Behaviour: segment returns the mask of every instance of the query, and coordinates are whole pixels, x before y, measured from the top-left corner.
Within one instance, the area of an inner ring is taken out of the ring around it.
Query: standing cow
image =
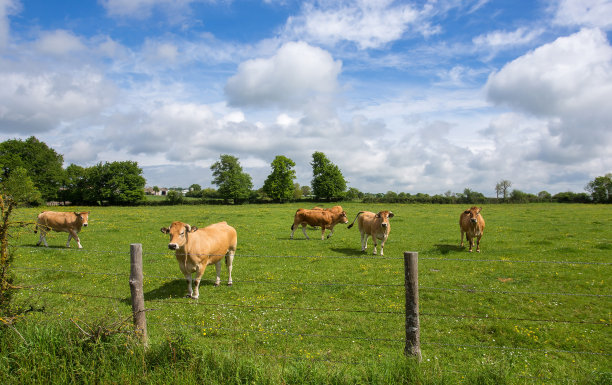
[[[462,213],[459,220],[461,235],[461,247],[463,247],[463,241],[464,233],[466,234],[466,238],[469,243],[469,252],[472,252],[475,236],[477,239],[477,247],[476,251],[480,253],[480,240],[483,234],[485,226],[485,221],[480,213],[482,209],[474,206]]]
[[[79,248],[82,248],[78,234],[82,227],[88,227],[88,218],[89,212],[64,212],[44,211],[38,215],[36,227],[34,233],[40,230],[40,237],[37,246],[38,246],[43,242],[46,247],[48,246],[46,238],[47,233],[52,230],[58,232],[65,232],[69,233],[66,247],[70,247],[70,242],[71,238],[75,239]]]
[[[330,238],[333,234],[335,225],[339,223],[348,223],[348,219],[345,212],[340,209],[339,211],[333,209],[341,206],[336,206],[330,210],[326,209],[316,209],[312,210],[306,209],[298,209],[295,214],[294,218],[294,222],[291,227],[291,234],[290,238],[293,239],[294,232],[301,224],[303,233],[308,240],[309,238],[305,229],[307,225],[321,227],[322,232],[321,239],[325,240],[325,230],[329,228],[330,232],[326,238]]]
[[[365,251],[367,247],[367,241],[369,236],[372,237],[374,244],[373,254],[376,255],[377,251],[377,240],[381,239],[380,251],[380,255],[383,256],[383,249],[390,232],[390,224],[389,219],[395,215],[391,212],[386,210],[385,211],[381,211],[376,214],[368,211],[360,211],[352,222],[348,227],[349,229],[353,226],[355,221],[358,219],[358,227],[361,234],[361,250]]]
[[[225,222],[216,223],[201,229],[179,221],[174,221],[169,228],[162,228],[160,232],[170,235],[169,249],[175,250],[175,255],[182,273],[183,273],[188,284],[188,296],[196,300],[199,296],[199,287],[200,281],[208,265],[215,264],[216,274],[215,287],[220,284],[221,261],[224,256],[229,276],[228,285],[232,286],[232,264],[237,245],[237,235],[236,230]],[[192,290],[192,273],[195,273],[195,285]]]

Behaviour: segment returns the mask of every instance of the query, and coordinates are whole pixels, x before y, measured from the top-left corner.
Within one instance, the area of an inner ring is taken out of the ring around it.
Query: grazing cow
[[[464,233],[466,234],[466,238],[469,243],[469,252],[472,252],[473,245],[475,236],[477,239],[477,247],[476,251],[480,253],[480,240],[483,234],[485,226],[485,221],[480,213],[482,209],[474,206],[462,213],[459,220],[461,235],[461,247],[463,247],[463,241]]]
[[[293,239],[295,229],[301,224],[303,233],[308,240],[309,238],[305,229],[307,225],[321,227],[322,232],[321,239],[325,240],[325,230],[329,228],[330,232],[326,238],[330,238],[333,234],[335,225],[339,223],[348,223],[348,219],[344,211],[337,212],[326,209],[323,210],[319,209],[312,210],[306,209],[298,209],[295,214],[294,218],[294,222],[291,227],[291,234],[290,238]]]
[[[38,246],[43,242],[46,247],[48,246],[46,238],[47,233],[52,230],[58,232],[65,232],[69,233],[66,247],[70,247],[70,242],[71,238],[75,239],[79,248],[82,248],[78,234],[83,226],[88,226],[88,218],[89,212],[64,212],[44,211],[38,215],[36,227],[34,231],[35,233],[40,229],[40,237],[37,246]]]
[[[358,224],[359,230],[361,234],[361,250],[365,251],[367,247],[367,241],[369,236],[372,237],[374,244],[373,254],[376,255],[377,251],[377,240],[381,239],[380,251],[380,255],[383,256],[384,245],[390,233],[390,224],[389,219],[395,215],[391,212],[386,210],[375,214],[373,212],[365,211],[360,211],[352,223],[347,227],[350,228],[354,225],[355,220],[359,219]]]
[[[220,284],[221,261],[224,256],[229,276],[228,285],[232,286],[232,264],[237,245],[237,235],[236,230],[225,222],[214,223],[202,229],[175,220],[169,228],[162,228],[161,232],[170,235],[169,249],[174,250],[180,268],[188,284],[188,296],[195,299],[199,298],[199,287],[200,281],[208,265],[215,264],[216,272],[215,287]],[[192,290],[192,273],[195,273],[195,284]]]

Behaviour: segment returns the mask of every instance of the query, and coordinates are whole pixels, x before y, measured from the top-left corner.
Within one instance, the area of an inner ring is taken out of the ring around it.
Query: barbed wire
[[[233,304],[225,303],[205,303],[189,301],[190,302],[173,300],[150,299],[145,302],[154,302],[166,304],[176,304],[188,306],[194,306],[227,307],[253,309],[266,309],[296,311],[327,312],[356,313],[381,314],[384,315],[405,315],[404,311],[377,310],[367,309],[322,308],[320,307],[293,307],[266,305]],[[552,323],[579,324],[609,326],[610,322],[593,321],[583,320],[579,321],[569,320],[547,319],[508,317],[483,315],[443,314],[429,313],[425,312],[418,315],[425,317],[450,318],[465,319],[522,321]],[[111,299],[124,301],[124,298],[109,296],[93,295],[89,294],[55,290],[46,288],[41,288],[34,286],[22,286],[18,287],[31,290],[64,295],[73,295],[87,297]]]
[[[445,261],[472,262],[479,263],[487,262],[492,263],[514,263],[537,264],[556,264],[579,265],[589,265],[612,266],[612,262],[580,261],[542,260],[521,260],[499,259],[483,259],[461,258],[449,258],[427,257],[419,256],[418,260]],[[383,260],[403,260],[403,257],[364,255],[349,256],[347,255],[329,255],[325,256],[321,255],[300,256],[296,255],[269,255],[247,254],[235,254],[234,257],[243,258],[268,258],[279,259],[283,258],[292,259],[298,259],[302,258],[309,259],[360,259]],[[96,253],[121,254],[129,255],[130,251],[106,250],[97,250],[87,249],[87,252]],[[142,256],[155,256],[162,255],[170,257],[174,257],[172,252],[148,252],[144,251]],[[60,247],[53,247],[53,251],[83,252],[84,249],[80,249]],[[16,248],[39,250],[46,250],[43,247],[30,245],[17,245]],[[226,255],[206,254],[201,254],[208,256],[222,257]],[[155,261],[161,261],[167,259],[153,260],[149,260],[145,259],[146,262]]]
[[[527,295],[548,296],[552,295],[559,296],[575,296],[601,298],[612,298],[612,294],[569,293],[567,292],[533,292],[511,291],[491,290],[471,288],[449,288],[441,287],[419,286],[419,290],[429,290],[459,292],[472,293],[491,293],[509,295]],[[285,282],[269,280],[258,281],[256,280],[235,280],[234,283],[261,284],[270,284],[300,286],[319,286],[342,287],[378,287],[382,288],[389,287],[401,288],[405,286],[404,284],[371,284],[349,283],[325,282]],[[17,266],[12,268],[19,270],[44,271],[55,271],[83,275],[92,274],[96,275],[121,276],[129,276],[129,273],[124,273],[76,271],[71,270],[31,267],[21,267]],[[185,277],[148,275],[143,276],[148,279],[153,278],[168,280],[181,280]],[[202,279],[201,282],[215,282],[215,281],[207,279]]]

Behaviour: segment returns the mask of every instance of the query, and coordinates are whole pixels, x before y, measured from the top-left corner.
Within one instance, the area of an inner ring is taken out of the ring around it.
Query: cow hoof
[[[214,285],[216,287],[218,287],[220,284],[221,283],[215,282]]]
[[[234,283],[230,282],[229,281],[228,286],[233,286],[233,284]]]

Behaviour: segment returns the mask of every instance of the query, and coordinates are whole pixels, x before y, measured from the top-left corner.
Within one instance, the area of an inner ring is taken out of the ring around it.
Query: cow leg
[[[46,239],[46,233],[42,230],[41,229],[39,240],[37,244],[38,247],[41,243],[42,242],[44,242],[45,247],[49,247],[48,246]]]
[[[385,255],[383,253],[384,246],[386,239],[387,238],[383,238],[381,241],[380,250],[380,256],[381,256]]]
[[[232,272],[232,268],[235,251],[236,250],[229,250],[228,254],[226,256],[226,264],[228,271],[229,277],[228,282],[228,286],[232,286],[233,283],[231,274]]]
[[[461,231],[461,240],[460,247],[463,247],[464,245],[464,233],[465,232]]]
[[[361,233],[361,251],[365,251],[366,247],[367,247],[367,234],[366,236],[362,231]],[[364,237],[365,236],[365,239]]]
[[[469,252],[472,252],[474,242],[473,241],[473,237],[466,233],[466,237],[469,244]]]
[[[334,226],[332,225],[333,226],[329,228],[329,234],[327,234],[327,239],[329,239],[333,234],[334,236]]]
[[[80,240],[77,234],[74,230],[69,230],[69,234],[67,243],[66,247],[70,248],[70,241],[73,237],[76,241],[79,249],[83,247],[82,246],[80,242]]]
[[[188,293],[187,297],[192,298],[193,294],[192,287],[192,278],[191,273],[184,273],[184,275],[188,285]]]
[[[221,264],[221,260],[220,260],[215,263],[216,279],[214,286],[219,286],[220,282]]]
[[[196,270],[196,277],[194,287],[194,294],[191,295],[191,298],[196,299],[200,298],[199,297],[199,287],[201,279],[206,269],[206,265],[202,264],[201,265],[203,266],[198,266]]]
[[[306,223],[303,223],[302,226],[302,231],[305,237],[305,238],[309,240],[309,238],[306,232]]]
[[[297,226],[295,223],[291,226],[291,232],[290,239],[293,239],[295,228],[296,230]]]
[[[481,236],[478,236],[477,239],[477,247],[476,251],[479,252],[480,252],[480,242]]]
[[[373,243],[374,241],[373,255],[376,255],[377,253],[377,237],[374,235],[372,235]]]

